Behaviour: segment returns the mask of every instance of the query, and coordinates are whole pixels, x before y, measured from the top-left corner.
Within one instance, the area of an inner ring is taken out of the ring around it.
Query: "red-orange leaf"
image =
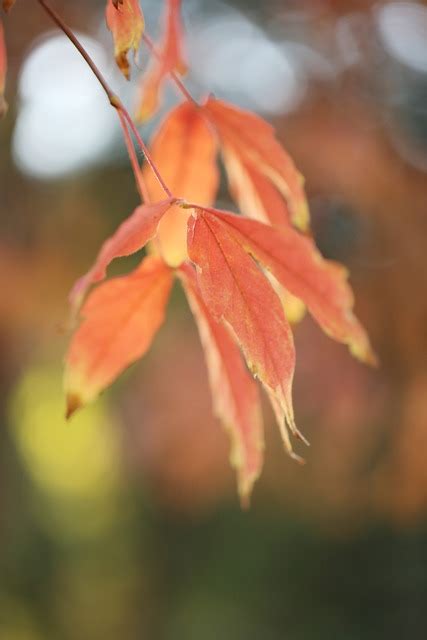
[[[229,213],[215,211],[215,215],[226,225],[228,229],[247,251],[269,271],[289,291],[304,302],[309,310],[327,334],[333,338],[348,345],[352,353],[361,360],[373,363],[375,359],[366,332],[353,313],[354,296],[347,280],[347,271],[342,265],[323,259],[312,240],[289,227],[279,229]]]
[[[214,201],[218,187],[219,177],[216,161],[216,142],[215,137],[198,109],[191,104],[186,102],[173,109],[166,118],[151,142],[151,153],[154,161],[165,181],[176,196],[202,204],[211,205]],[[188,210],[174,206],[165,216],[159,226],[157,239],[160,251],[167,262],[174,267],[187,258],[187,221],[190,214]],[[162,197],[162,191],[150,168],[146,165],[142,174],[151,200],[155,201]]]
[[[281,424],[285,422],[294,434],[298,435],[295,425],[292,404],[292,386],[295,364],[295,354],[292,334],[279,299],[268,280],[253,259],[246,252],[229,226],[214,211],[197,210],[194,217],[189,221],[188,248],[190,258],[196,266],[199,287],[206,305],[217,320],[226,322],[235,336],[245,356],[249,368],[275,398],[281,411]]]
[[[182,50],[183,34],[180,14],[181,6],[181,0],[168,0],[165,20],[164,35],[163,42],[157,51],[159,56],[153,55],[151,65],[142,80],[135,119],[139,122],[143,122],[147,120],[157,111],[159,104],[162,85],[167,75],[172,71],[183,73],[187,70]]]
[[[291,218],[288,206],[280,191],[268,177],[258,170],[256,166],[242,157],[231,148],[223,145],[222,152],[224,164],[228,177],[230,192],[244,214],[249,217],[276,226],[289,226]]]
[[[6,84],[7,62],[7,57],[3,26],[1,19],[0,20],[0,117],[6,114],[7,108],[7,104],[4,97],[5,88]]]
[[[309,226],[309,218],[308,207],[303,187],[303,180],[290,157],[275,137],[274,129],[259,116],[210,97],[204,107],[206,113],[216,128],[226,152],[225,165],[234,194],[244,214],[253,215],[255,209],[260,209],[255,217],[263,219],[266,215],[269,221],[276,224],[280,218],[277,210],[273,211],[275,195],[266,191],[266,179],[283,195],[287,206],[282,208],[282,226],[288,223],[288,210],[294,224],[304,230]],[[242,184],[242,169],[246,180],[255,180],[254,190],[257,194],[258,201],[253,202],[246,211],[248,195]],[[234,159],[234,163],[230,161],[230,157]]]
[[[139,48],[144,29],[144,18],[139,4],[139,0],[107,0],[106,15],[107,26],[113,34],[116,61],[124,76],[128,79],[130,78],[130,67],[128,59],[128,53],[132,50],[136,53]]]
[[[99,286],[89,297],[82,309],[81,313],[83,320],[73,338],[66,358],[65,387],[67,395],[67,412],[69,416],[81,406],[91,401],[117,377],[122,371],[146,352],[164,319],[165,310],[173,279],[172,271],[158,258],[148,256],[135,271],[128,275],[110,280]]]
[[[114,234],[104,242],[94,264],[89,271],[76,282],[70,294],[70,303],[75,311],[81,303],[87,290],[91,285],[104,279],[108,265],[116,258],[130,255],[144,247],[149,240],[155,235],[160,221],[163,216],[172,205],[173,200],[166,200],[152,205],[141,205],[122,223]]]
[[[236,468],[238,476],[238,486],[242,504],[247,504],[255,481],[261,472],[264,446],[263,429],[260,400],[257,386],[244,365],[239,349],[226,328],[215,320],[203,301],[197,286],[194,269],[186,263],[181,268],[179,273],[191,308],[197,324],[206,359],[215,413],[230,434],[232,444],[231,457],[231,464]]]

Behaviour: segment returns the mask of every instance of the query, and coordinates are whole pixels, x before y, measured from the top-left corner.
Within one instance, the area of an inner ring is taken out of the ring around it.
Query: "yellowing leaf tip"
[[[130,79],[130,65],[128,59],[128,53],[133,50],[135,55],[140,46],[144,28],[144,18],[138,0],[107,0],[106,17],[107,25],[113,36],[116,62],[126,79]]]

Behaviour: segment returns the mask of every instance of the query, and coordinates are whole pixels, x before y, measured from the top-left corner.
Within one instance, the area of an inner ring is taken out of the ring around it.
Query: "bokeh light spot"
[[[22,171],[37,178],[52,179],[83,169],[105,158],[115,138],[115,115],[89,69],[63,35],[48,36],[31,51],[24,65],[19,81],[19,94],[21,101],[13,141],[13,150],[15,162]],[[103,69],[109,66],[105,52],[99,43],[83,35],[77,35],[93,58]]]
[[[73,530],[90,530],[97,529],[111,519],[112,512],[111,505],[114,501],[120,484],[119,450],[115,430],[102,400],[78,413],[69,424],[64,419],[64,399],[61,387],[61,371],[41,366],[28,370],[16,387],[10,403],[10,420],[12,435],[26,471],[38,493],[49,507],[57,524],[64,517],[68,528],[72,525]]]
[[[378,9],[376,14],[377,24],[382,41],[388,52],[402,63],[420,72],[427,72],[427,8],[416,2],[393,2]]]

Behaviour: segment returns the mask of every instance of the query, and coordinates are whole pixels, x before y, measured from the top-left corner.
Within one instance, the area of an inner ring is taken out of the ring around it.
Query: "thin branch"
[[[53,8],[51,8],[45,0],[37,0],[52,20],[67,37],[79,52],[96,77],[100,85],[101,85],[109,100],[110,104],[116,108],[118,108],[120,101],[118,97],[113,93],[104,77],[90,56],[69,27],[64,23],[62,19]]]
[[[156,166],[135,124],[129,113],[124,109],[120,109],[129,126],[136,139],[159,183],[169,199],[173,197],[172,193],[165,183]]]
[[[70,41],[79,52],[94,74],[107,96],[110,103],[118,112],[122,114],[129,125],[147,161],[154,173],[162,188],[168,197],[172,198],[172,193],[165,183],[155,164],[147,147],[140,135],[131,117],[118,96],[112,91],[103,75],[90,56],[73,32],[56,12],[45,0],[36,0],[54,22]]]
[[[142,201],[149,204],[150,199],[146,185],[144,180],[142,174],[139,162],[132,139],[129,132],[126,120],[122,112],[118,109],[118,113],[123,132],[123,134],[129,157],[135,178],[138,191]]]

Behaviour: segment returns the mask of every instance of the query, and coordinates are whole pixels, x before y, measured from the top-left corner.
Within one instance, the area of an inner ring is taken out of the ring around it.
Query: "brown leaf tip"
[[[310,443],[304,435],[303,435],[296,427],[294,432],[293,432],[295,437],[302,442],[305,446],[310,447]]]
[[[80,398],[77,394],[70,394],[67,396],[66,419],[69,420],[76,411],[81,408],[82,404],[82,402]]]

